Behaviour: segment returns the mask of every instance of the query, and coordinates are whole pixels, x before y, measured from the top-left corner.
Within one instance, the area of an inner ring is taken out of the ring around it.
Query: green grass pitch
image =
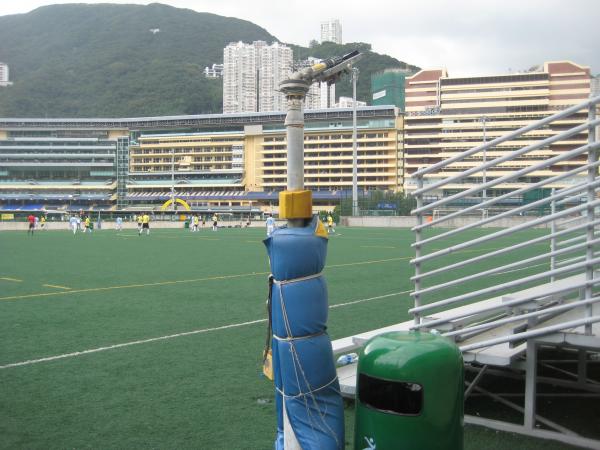
[[[0,232],[0,449],[89,448],[271,449],[275,431],[273,384],[261,376],[261,354],[266,335],[265,304],[269,267],[263,244],[263,228],[206,230],[193,234],[185,230],[152,230],[150,236],[138,236],[135,231],[100,230],[90,235],[73,235],[67,231],[36,232],[32,238],[24,232]],[[330,240],[325,274],[329,289],[329,334],[334,339],[408,320],[409,298],[413,236],[409,230],[342,228]],[[559,444],[537,441],[469,426],[465,433],[465,449],[570,448]],[[352,449],[353,405],[346,407],[347,447]],[[532,255],[530,248],[506,261]],[[464,259],[466,253],[452,255],[448,260]],[[504,274],[494,280],[509,279],[515,274]],[[482,247],[470,256],[490,249]],[[547,245],[532,250],[543,251]]]

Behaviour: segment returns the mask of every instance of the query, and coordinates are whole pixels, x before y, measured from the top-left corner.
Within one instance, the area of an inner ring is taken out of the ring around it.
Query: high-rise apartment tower
[[[339,19],[329,19],[331,20],[321,22],[321,42],[327,42],[325,41],[333,42],[337,44],[342,44],[342,27]]]
[[[279,82],[288,77],[291,71],[293,57],[291,48],[279,43],[275,43],[269,46],[265,41],[254,41],[251,45],[241,42],[229,44],[224,50],[223,79],[223,113],[284,111],[284,96],[278,91]]]

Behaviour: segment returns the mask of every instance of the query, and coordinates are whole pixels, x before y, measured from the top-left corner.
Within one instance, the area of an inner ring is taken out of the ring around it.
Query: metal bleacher
[[[600,119],[595,118],[600,97],[596,97],[414,173],[416,192],[414,259],[410,262],[414,267],[411,320],[337,340],[332,343],[335,354],[358,350],[372,337],[386,331],[409,330],[438,333],[454,341],[462,352],[466,371],[475,376],[465,383],[465,399],[473,392],[482,393],[522,414],[522,424],[492,418],[464,415],[466,423],[558,441],[586,448],[600,449],[600,441],[582,436],[560,424],[539,415],[536,410],[537,384],[542,383],[600,395],[600,381],[589,379],[589,364],[600,356],[600,254],[597,250],[600,240],[597,230],[600,220],[598,161]],[[587,111],[587,121],[516,151],[504,151],[501,156],[444,178],[430,177],[438,172],[459,167],[462,160],[565,118],[581,111]],[[494,168],[541,148],[582,133],[587,133],[587,143],[571,150],[556,151],[554,156],[508,174],[493,177]],[[524,383],[524,403],[520,404],[482,388],[479,382],[490,374],[520,378]],[[543,364],[538,355],[540,350],[575,355],[576,370],[559,369],[562,376],[540,376],[537,371]],[[356,363],[337,369],[342,393],[350,398],[355,395]],[[487,170],[488,180],[445,197],[434,197],[431,192],[447,190]],[[565,161],[572,161],[565,170],[535,182],[522,182],[525,176]],[[497,204],[533,191],[546,193],[538,199],[499,209]],[[502,195],[487,197],[486,192],[512,182],[516,187]],[[478,195],[480,202],[452,209],[450,205]],[[527,213],[544,210],[545,214],[533,217]],[[444,215],[432,214],[444,210]],[[486,214],[472,214],[484,210]]]

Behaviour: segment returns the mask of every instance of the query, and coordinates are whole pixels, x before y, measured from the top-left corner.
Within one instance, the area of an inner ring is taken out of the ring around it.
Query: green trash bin
[[[190,225],[189,221],[185,221],[184,224],[184,229],[189,229],[189,225]]]
[[[463,446],[463,408],[464,370],[461,352],[453,342],[438,335],[419,332],[390,332],[371,338],[360,353],[357,372],[356,409],[354,448],[385,450],[401,449],[418,450],[461,450]]]

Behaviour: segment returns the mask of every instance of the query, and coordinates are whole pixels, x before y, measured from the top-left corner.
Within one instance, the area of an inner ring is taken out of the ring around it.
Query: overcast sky
[[[248,20],[261,26],[282,41],[307,46],[311,39],[319,39],[320,21],[335,17],[342,22],[344,42],[369,42],[375,51],[424,68],[447,67],[450,76],[463,76],[515,72],[550,60],[570,60],[591,67],[593,74],[600,73],[600,0],[342,0],[163,0],[164,4]],[[43,5],[55,3],[83,3],[83,1],[0,0],[0,15],[25,13]],[[132,0],[92,1],[86,3],[128,3],[147,4],[153,2]]]

